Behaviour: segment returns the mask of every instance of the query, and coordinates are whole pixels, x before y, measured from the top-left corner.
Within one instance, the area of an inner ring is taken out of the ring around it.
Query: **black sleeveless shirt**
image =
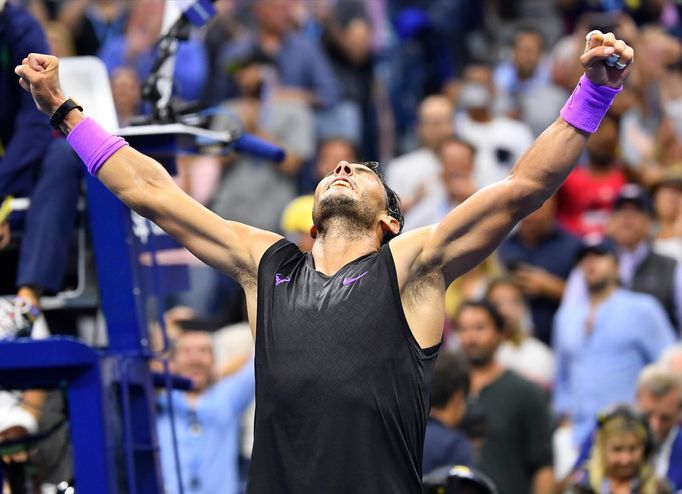
[[[379,252],[363,256],[347,264],[331,277],[315,271],[312,255],[303,253],[293,244],[283,238],[267,250],[259,265],[255,372],[256,376],[255,437],[247,490],[248,494],[363,493],[421,493],[421,468],[424,434],[429,410],[431,381],[437,348],[422,350],[410,332],[402,307],[393,258],[387,244]]]

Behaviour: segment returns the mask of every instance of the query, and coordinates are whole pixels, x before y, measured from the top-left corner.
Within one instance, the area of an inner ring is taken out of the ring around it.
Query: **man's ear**
[[[396,219],[391,216],[387,214],[383,214],[380,219],[380,225],[383,232],[391,232],[393,235],[397,235],[400,231],[400,223]]]
[[[313,224],[310,229],[310,236],[314,239],[316,238],[318,233],[317,229]]]

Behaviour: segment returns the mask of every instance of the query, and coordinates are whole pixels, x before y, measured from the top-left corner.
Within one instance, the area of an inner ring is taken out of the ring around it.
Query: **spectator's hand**
[[[596,30],[587,35],[585,51],[580,60],[586,75],[594,84],[605,85],[612,88],[619,88],[629,76],[634,55],[634,50],[623,41],[616,39],[613,33],[604,34]],[[607,64],[610,58],[614,61],[613,65]]]
[[[43,54],[32,53],[22,60],[22,65],[16,67],[15,72],[20,78],[19,83],[24,90],[30,92],[39,110],[49,116],[52,116],[59,107],[66,99],[61,89],[59,78],[58,63],[57,57]]]
[[[9,244],[11,237],[10,226],[8,221],[3,221],[0,225],[0,251],[6,248]]]
[[[515,280],[521,287],[524,293],[529,296],[543,296],[556,299],[560,299],[564,286],[564,281],[560,278],[549,272],[539,267],[522,263],[515,269],[513,274]]]
[[[28,435],[28,431],[24,427],[18,426],[14,426],[0,432],[0,442],[16,440]],[[23,463],[28,461],[28,453],[25,451],[20,451],[10,455],[3,455],[2,461],[6,463]]]

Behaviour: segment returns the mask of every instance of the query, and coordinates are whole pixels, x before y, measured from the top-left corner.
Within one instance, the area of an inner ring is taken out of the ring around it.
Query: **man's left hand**
[[[599,85],[604,85],[616,89],[622,86],[629,75],[634,57],[634,50],[622,40],[618,40],[612,32],[604,34],[596,30],[589,33],[586,38],[586,47],[580,61],[584,68],[585,74],[590,81]]]

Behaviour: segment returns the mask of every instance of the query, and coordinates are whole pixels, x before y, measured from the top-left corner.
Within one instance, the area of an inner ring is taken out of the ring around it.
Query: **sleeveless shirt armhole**
[[[292,242],[285,238],[282,238],[276,242],[269,247],[263,254],[260,260],[257,271],[257,278],[260,285],[261,277],[263,275],[262,271],[268,264],[275,252],[281,249],[291,246],[296,246]]]
[[[397,273],[391,251],[388,242],[381,247],[381,254],[384,259],[389,271],[389,278],[391,285],[391,289],[402,323],[402,329],[404,334],[407,339],[410,346],[420,360],[428,360],[436,357],[441,346],[441,343],[426,348],[422,348],[417,341],[410,327],[404,312],[398,284]]]

